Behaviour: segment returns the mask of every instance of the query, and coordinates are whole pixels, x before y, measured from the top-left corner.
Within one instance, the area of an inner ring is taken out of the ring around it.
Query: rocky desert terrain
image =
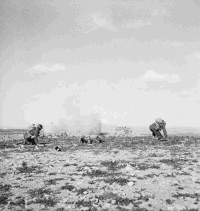
[[[88,211],[109,210],[155,211],[196,211],[200,210],[200,136],[195,134],[191,135],[171,135],[169,141],[165,142],[160,142],[151,138],[150,134],[140,136],[132,134],[120,133],[116,135],[110,134],[105,135],[103,143],[83,144],[79,142],[80,137],[66,134],[55,134],[44,137],[38,147],[30,145],[21,145],[23,130],[2,130],[0,138],[0,210],[24,210],[28,211],[35,210],[69,211],[78,210]],[[59,147],[60,151],[56,150],[55,147]]]

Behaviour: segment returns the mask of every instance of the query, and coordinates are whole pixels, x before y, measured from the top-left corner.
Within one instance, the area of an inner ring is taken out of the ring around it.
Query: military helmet
[[[37,127],[41,129],[43,129],[43,126],[40,124],[38,124]]]
[[[154,121],[159,124],[164,124],[165,122],[163,119],[159,118],[158,118]]]

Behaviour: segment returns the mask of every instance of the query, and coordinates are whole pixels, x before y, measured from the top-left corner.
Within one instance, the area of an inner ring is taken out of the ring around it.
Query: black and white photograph
[[[0,0],[0,211],[171,211],[200,211],[200,0]]]

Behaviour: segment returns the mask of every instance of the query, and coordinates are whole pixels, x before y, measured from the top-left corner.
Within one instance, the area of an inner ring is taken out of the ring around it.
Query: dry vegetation
[[[93,211],[100,210],[167,211],[196,211],[200,210],[200,138],[198,135],[188,136],[171,136],[169,142],[161,142],[155,141],[149,136],[107,136],[104,143],[86,144],[79,144],[79,137],[66,135],[52,137],[45,140],[48,144],[37,147],[31,146],[23,146],[17,143],[21,142],[21,131],[2,132],[0,139],[0,207],[1,210],[50,210],[58,211],[73,210],[88,210]],[[62,151],[56,151],[55,146],[59,146]]]

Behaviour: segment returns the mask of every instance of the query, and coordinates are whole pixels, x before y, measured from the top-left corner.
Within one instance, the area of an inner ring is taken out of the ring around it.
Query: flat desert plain
[[[200,210],[200,136],[195,134],[191,135],[171,135],[169,141],[165,142],[160,142],[152,139],[151,135],[135,136],[118,136],[106,135],[105,142],[92,144],[81,144],[79,141],[80,137],[70,135],[57,135],[46,137],[40,141],[48,144],[41,144],[37,147],[29,145],[22,145],[22,130],[15,131],[1,130],[0,143],[0,210],[44,210],[61,211],[86,210],[90,211],[103,210],[161,211],[196,211]],[[57,145],[62,151],[54,150]]]

